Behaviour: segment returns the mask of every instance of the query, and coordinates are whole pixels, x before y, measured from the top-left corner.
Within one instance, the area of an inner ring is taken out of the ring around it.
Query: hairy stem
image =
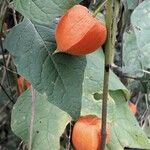
[[[112,39],[111,34],[112,18],[112,8],[111,3],[112,5],[111,1],[112,2],[111,0],[107,0],[106,7],[106,19],[107,35],[107,40],[105,46],[105,64],[104,77],[103,88],[103,92],[102,109],[102,123],[101,138],[102,136],[101,145],[101,150],[104,150],[105,149],[106,141],[106,130],[107,114],[107,107],[108,91],[109,75],[110,65],[111,57]]]

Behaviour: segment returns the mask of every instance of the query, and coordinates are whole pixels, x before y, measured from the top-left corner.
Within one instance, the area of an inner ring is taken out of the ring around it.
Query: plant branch
[[[106,19],[107,35],[107,40],[105,46],[105,64],[104,77],[103,88],[103,92],[102,109],[102,123],[101,138],[102,136],[101,145],[101,150],[104,150],[105,149],[106,141],[106,130],[107,114],[107,106],[108,92],[109,76],[110,65],[111,59],[111,53],[112,43],[111,45],[112,39],[111,35],[112,19],[112,8],[111,4],[112,4],[111,2],[113,1],[109,0],[108,0],[106,4]]]
[[[15,104],[14,99],[12,99],[6,91],[2,84],[0,82],[0,86],[1,88],[9,99],[14,105],[14,102]]]
[[[102,4],[101,3],[95,11],[94,10],[93,17],[94,17],[98,16],[97,15],[104,6],[107,1],[108,0],[105,0]]]
[[[3,66],[5,65],[0,65],[1,66],[5,69],[12,73],[16,74],[17,76],[18,73],[10,68]]]
[[[0,37],[0,45],[2,52],[3,61],[5,68],[7,68],[6,60],[5,57],[5,53],[4,55],[5,51],[4,53],[3,42],[2,37]],[[9,78],[7,70],[5,69],[6,73],[7,81],[11,95],[12,93],[12,91],[10,87],[11,87],[11,83]]]
[[[114,3],[114,7],[113,11],[114,9],[113,14],[115,15],[113,15],[112,30],[112,43],[111,58],[111,64],[112,64],[114,60],[115,50],[116,37],[117,33],[117,26],[118,20],[119,10],[120,4],[120,0],[115,0]]]
[[[31,119],[30,123],[29,136],[29,150],[33,149],[32,148],[33,134],[34,121],[35,117],[35,107],[36,93],[34,88],[33,87],[32,85],[31,88],[32,99],[31,108]]]
[[[0,20],[0,45],[2,53],[3,61],[5,67],[7,67],[7,61],[6,63],[4,52],[5,54],[3,44],[3,31],[2,26],[3,28],[3,23],[5,15],[7,9],[7,5],[8,5],[6,1],[3,1],[3,8],[1,8],[0,13],[1,17],[0,18],[1,22]],[[6,75],[7,79],[8,87],[9,85],[9,90],[11,94],[13,100],[13,98],[11,86],[11,84],[7,70],[5,68],[5,74],[3,75]]]
[[[3,1],[0,6],[0,30],[2,35],[3,22],[3,18],[4,19],[7,8],[7,2],[5,1]]]
[[[71,135],[72,123],[70,121],[69,126],[69,134],[67,138],[68,138],[68,142],[66,148],[66,150],[70,150],[71,137]]]
[[[9,8],[12,9],[13,17],[15,27],[17,24],[18,24],[16,14],[16,12],[13,2],[9,3],[8,4]],[[17,90],[20,96],[20,91],[18,86],[17,77],[18,79],[17,73],[18,75],[16,66],[14,66],[14,69],[16,73],[13,73],[16,84]],[[10,54],[9,53],[9,55],[10,55]]]
[[[17,25],[18,24],[17,19],[16,12],[13,1],[12,3],[9,4],[9,8],[13,9],[12,10],[13,17],[14,23],[14,25]]]
[[[3,76],[2,77],[1,84],[3,85],[6,75],[6,69],[4,69]],[[10,60],[10,54],[9,54],[7,59],[6,62],[6,67],[8,67]]]

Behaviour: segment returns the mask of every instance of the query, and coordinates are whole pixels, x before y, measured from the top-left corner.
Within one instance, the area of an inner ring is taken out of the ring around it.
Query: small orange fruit
[[[60,20],[56,28],[55,35],[56,40],[57,44],[57,48],[55,52],[54,53],[58,52],[62,52],[67,53],[72,55],[76,55],[78,56],[87,54],[92,52],[103,45],[106,39],[107,33],[106,27],[103,23],[99,21],[90,14],[87,8],[81,5],[75,5],[75,6],[68,10]]]
[[[101,125],[101,119],[94,115],[89,115],[81,117],[80,117],[78,121],[75,124],[73,128],[72,138],[72,142],[74,146],[75,150],[100,150],[101,138],[101,131],[100,133]],[[106,139],[106,143],[108,143],[110,139],[110,132],[108,128],[106,130],[107,134]]]
[[[136,114],[137,110],[137,106],[131,102],[128,103],[129,108],[134,115]]]
[[[25,92],[24,91],[28,88],[30,88],[31,84],[22,76],[21,76],[17,78],[17,81],[19,93]]]

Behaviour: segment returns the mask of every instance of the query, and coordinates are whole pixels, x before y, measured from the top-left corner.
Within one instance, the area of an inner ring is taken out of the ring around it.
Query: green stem
[[[115,50],[115,46],[117,31],[117,22],[119,11],[120,4],[120,0],[115,0],[114,3],[114,9],[113,14],[114,14],[113,18],[112,27],[112,44],[111,59],[111,65],[113,63],[114,59]]]
[[[98,16],[97,15],[104,6],[107,1],[108,0],[105,0],[102,4],[101,3],[95,11],[94,10],[93,17],[94,17]]]
[[[102,136],[101,145],[101,150],[104,150],[105,149],[106,141],[106,130],[107,114],[107,106],[108,92],[109,76],[109,69],[111,57],[111,51],[112,45],[111,41],[112,43],[111,35],[112,19],[112,0],[108,0],[106,4],[106,19],[107,35],[107,39],[105,47],[105,64],[104,77],[103,88],[103,92],[102,109],[102,123],[101,138]]]

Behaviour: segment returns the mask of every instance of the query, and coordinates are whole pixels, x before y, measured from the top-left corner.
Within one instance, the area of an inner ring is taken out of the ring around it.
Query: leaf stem
[[[111,60],[111,56],[112,42],[111,44],[112,40],[111,34],[112,20],[112,0],[107,0],[106,7],[106,19],[107,35],[107,40],[105,46],[105,60],[104,77],[103,88],[103,92],[102,109],[102,123],[101,138],[102,136],[101,145],[101,150],[104,150],[105,149],[106,141],[106,130],[107,114],[107,106],[108,92],[109,76],[110,64]]]
[[[31,119],[30,123],[29,136],[29,150],[33,149],[32,148],[33,134],[33,130],[35,115],[35,105],[36,93],[34,88],[33,87],[32,85],[31,88],[32,99],[31,108]]]
[[[104,6],[107,1],[108,0],[105,0],[102,4],[101,3],[95,11],[94,10],[93,17],[94,17],[98,16],[97,15]]]

